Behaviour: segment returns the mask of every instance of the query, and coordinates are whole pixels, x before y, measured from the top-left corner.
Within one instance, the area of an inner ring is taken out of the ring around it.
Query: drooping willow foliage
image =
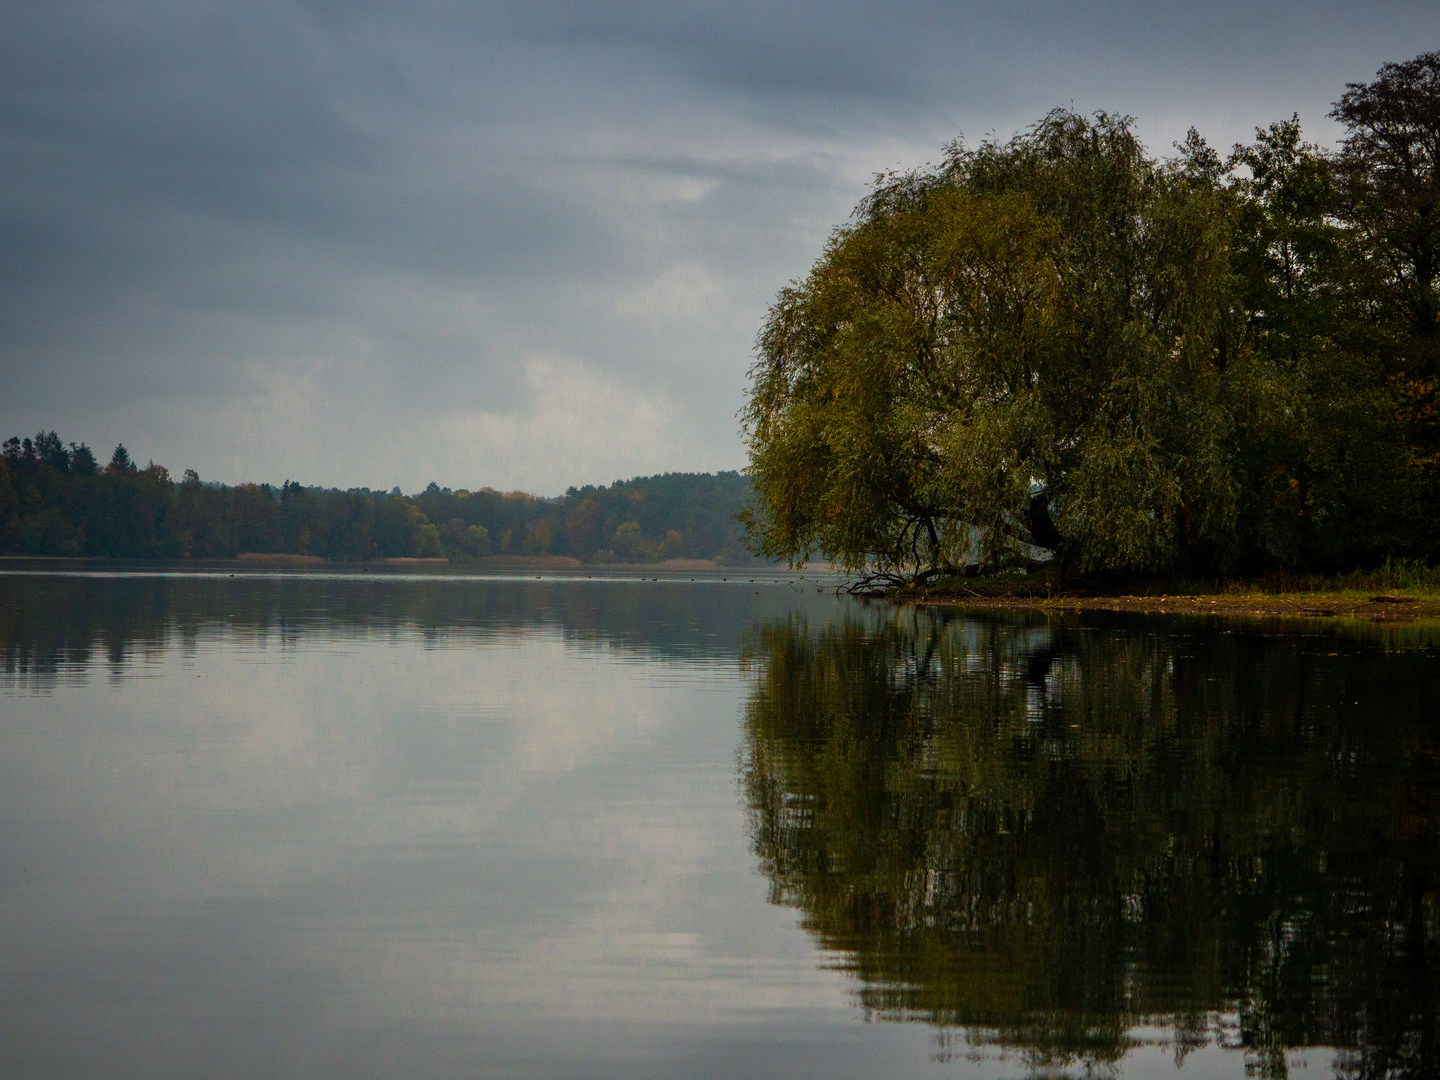
[[[807,278],[781,291],[761,330],[744,419],[755,496],[745,516],[754,547],[770,557],[799,561],[819,553],[851,569],[909,578],[1056,558],[1075,569],[1128,572],[1354,565],[1393,555],[1434,557],[1440,433],[1435,420],[1436,280],[1440,267],[1440,179],[1433,156],[1440,139],[1440,53],[1384,68],[1375,84],[1351,87],[1335,112],[1351,134],[1334,157],[1302,141],[1298,119],[1274,124],[1224,161],[1193,131],[1172,158],[1149,156],[1126,117],[1056,111],[1010,142],[952,143],[939,167],[880,177],[849,223],[836,230]]]

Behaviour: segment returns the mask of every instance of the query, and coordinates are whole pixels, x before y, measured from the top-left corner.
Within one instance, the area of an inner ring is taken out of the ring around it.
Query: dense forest
[[[736,517],[750,487],[739,473],[661,475],[571,489],[560,499],[547,499],[519,492],[452,490],[432,483],[420,494],[306,487],[298,483],[225,485],[205,482],[191,469],[177,483],[162,465],[136,466],[122,443],[102,469],[86,444],[65,443],[54,431],[6,441],[0,453],[0,554],[157,559],[182,558],[229,558],[252,553],[288,554],[351,562],[387,558],[446,558],[458,563],[496,556],[570,556],[587,563],[652,563],[676,558],[711,559],[728,564],[750,562]]]
[[[848,568],[900,581],[1041,565],[1101,574],[1262,573],[1277,569],[1331,570],[1379,564],[1386,558],[1440,559],[1440,92],[1440,52],[1382,66],[1373,82],[1348,85],[1330,113],[1343,132],[1333,152],[1305,142],[1298,117],[1278,121],[1223,156],[1192,130],[1171,156],[1153,157],[1137,139],[1131,117],[1057,110],[1012,140],[950,144],[941,165],[880,177],[851,220],[836,230],[808,276],[780,293],[761,331],[744,420],[757,499],[747,518],[760,547],[776,559],[802,559],[817,551]]]

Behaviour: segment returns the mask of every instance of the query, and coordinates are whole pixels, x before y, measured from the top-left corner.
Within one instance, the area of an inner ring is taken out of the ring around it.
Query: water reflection
[[[834,608],[835,599],[785,577],[751,570],[753,588],[730,582],[558,579],[537,580],[415,576],[263,574],[0,574],[0,680],[43,692],[68,679],[84,677],[92,660],[103,657],[113,677],[122,677],[132,663],[158,658],[172,639],[192,653],[200,639],[259,640],[290,647],[306,641],[420,630],[433,645],[455,638],[555,629],[572,642],[607,642],[635,655],[687,659],[734,659],[745,630],[755,620],[797,607]]]
[[[805,927],[856,980],[858,1000],[878,1018],[923,1020],[960,1031],[957,1045],[992,1044],[1016,1051],[1037,1071],[1113,1066],[1135,1043],[1139,1029],[1161,1027],[1179,1062],[1212,1041],[1242,1046],[1259,1075],[1285,1075],[1287,1047],[1340,1047],[1334,1067],[1342,1077],[1432,1077],[1440,1073],[1436,1041],[1437,972],[1437,703],[1440,693],[1433,643],[1422,629],[1384,639],[1173,619],[1083,626],[1063,621],[947,619],[922,613],[873,613],[820,629],[795,616],[754,632],[749,643],[755,681],[745,708],[742,772],[753,848],[770,883],[772,902],[798,909]]]
[[[1287,1046],[1339,1047],[1345,1076],[1419,1076],[1434,1071],[1435,935],[1434,644],[1423,630],[1309,636],[1166,619],[1105,625],[901,615],[775,584],[266,577],[0,577],[0,1040],[12,1073],[63,1076],[319,1075],[572,1077],[1015,1076],[1014,1053],[1047,1076],[1116,1066],[1127,1075],[1236,1075],[1242,1046],[1259,1072],[1283,1072]],[[875,1016],[929,1023],[856,1024],[856,1002]],[[735,791],[737,741],[746,787]]]
[[[743,628],[801,605],[816,619],[842,602],[782,585],[246,577],[0,578],[0,859],[0,1075],[35,1077],[238,1077],[670,1078],[935,1076],[925,1028],[855,1024],[841,976],[819,971],[813,947],[786,911],[768,906],[749,851],[733,775],[739,716],[748,682],[738,665]]]

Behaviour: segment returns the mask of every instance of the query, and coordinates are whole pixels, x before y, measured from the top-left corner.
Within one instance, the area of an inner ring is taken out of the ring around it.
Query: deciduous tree
[[[1196,137],[1171,163],[1149,159],[1126,118],[1103,114],[1088,119],[1062,109],[1008,143],[952,144],[941,167],[881,177],[850,223],[837,230],[806,280],[783,290],[762,328],[744,420],[756,495],[746,515],[754,546],[768,556],[801,561],[817,551],[851,569],[922,578],[972,565],[1058,556],[1097,570],[1159,569],[1181,561],[1225,559],[1232,509],[1227,412],[1222,408],[1223,334],[1228,282],[1229,199],[1219,183],[1219,159]]]

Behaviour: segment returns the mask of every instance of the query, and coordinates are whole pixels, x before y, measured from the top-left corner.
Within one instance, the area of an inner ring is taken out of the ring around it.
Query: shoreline
[[[751,567],[722,564],[710,559],[671,559],[656,563],[586,563],[571,556],[547,556],[503,555],[464,560],[418,557],[392,557],[346,561],[306,555],[246,552],[233,558],[175,559],[138,559],[91,556],[52,556],[0,555],[0,569],[117,569],[157,568],[200,571],[217,570],[271,571],[278,570],[369,572],[387,573],[402,570],[498,573],[525,573],[537,571],[565,571],[734,572],[774,568]]]
[[[1281,617],[1295,619],[1353,619],[1371,622],[1398,623],[1440,618],[1440,597],[1408,595],[1404,590],[1364,593],[1269,594],[1260,592],[1181,595],[1027,595],[945,590],[926,591],[899,590],[878,598],[898,603],[980,610],[1024,610],[1060,613],[1105,611],[1144,614],[1180,614],[1243,617]]]
[[[676,579],[696,575],[741,580],[752,578],[838,579],[838,573],[826,566],[810,566],[801,571],[768,565],[739,566],[708,559],[671,559],[656,563],[586,563],[569,556],[498,556],[463,561],[438,558],[401,557],[354,561],[338,561],[309,556],[272,553],[248,553],[231,559],[133,559],[90,557],[0,555],[0,574],[34,573],[205,574],[227,573],[234,575],[275,574],[413,575],[419,577],[518,576],[553,575],[564,577],[618,577],[654,576],[658,579]]]

